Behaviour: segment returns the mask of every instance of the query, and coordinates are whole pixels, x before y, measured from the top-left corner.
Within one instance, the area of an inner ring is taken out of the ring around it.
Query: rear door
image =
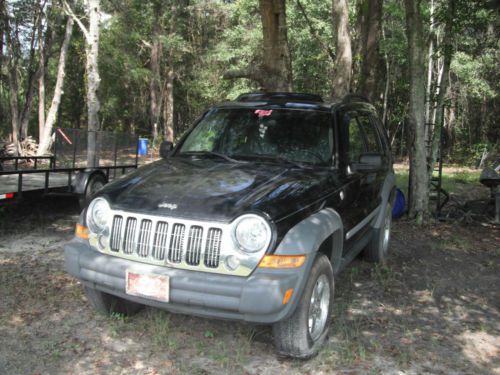
[[[359,114],[354,107],[350,106],[339,112],[338,124],[339,134],[339,170],[344,183],[344,188],[342,194],[344,198],[339,209],[341,213],[344,225],[344,232],[347,233],[357,226],[366,216],[366,209],[369,199],[367,187],[366,175],[358,172],[356,166],[359,162],[359,158],[366,150],[366,142],[360,125],[357,119]]]
[[[375,123],[372,119],[372,114],[369,112],[358,112],[357,120],[360,126],[365,142],[365,153],[382,154],[383,162],[382,166],[379,170],[367,172],[361,172],[364,176],[363,180],[366,185],[364,189],[366,196],[364,200],[366,205],[364,211],[365,217],[369,215],[378,208],[381,202],[380,195],[381,189],[386,175],[387,155],[384,154],[380,135]]]

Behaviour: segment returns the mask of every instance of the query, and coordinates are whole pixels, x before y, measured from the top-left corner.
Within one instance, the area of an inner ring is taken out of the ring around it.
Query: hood
[[[233,163],[205,157],[195,158],[174,157],[164,160],[160,160],[138,169],[132,173],[107,185],[99,193],[107,198],[114,209],[147,213],[155,215],[227,222],[246,212],[261,212],[267,215],[273,220],[277,220],[302,208],[322,204],[321,199],[336,185],[331,183],[332,173],[326,169],[303,169],[290,167],[285,165],[263,162]]]

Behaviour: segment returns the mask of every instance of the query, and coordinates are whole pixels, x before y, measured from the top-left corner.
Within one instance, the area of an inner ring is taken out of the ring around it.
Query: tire
[[[91,200],[98,190],[102,188],[107,182],[106,178],[102,174],[98,173],[95,173],[90,176],[85,188],[85,192],[79,198],[80,209],[84,209]]]
[[[373,237],[371,241],[364,250],[363,256],[366,261],[377,263],[383,263],[386,261],[390,244],[390,235],[392,219],[392,209],[391,204],[388,203],[385,210],[384,217],[381,227],[377,229],[374,229]]]
[[[122,298],[91,288],[85,286],[85,293],[89,301],[94,308],[100,313],[108,315],[115,313],[122,314],[127,316],[131,316],[135,314],[141,310],[144,306],[144,305],[126,300]]]
[[[279,354],[290,357],[304,359],[311,357],[317,354],[328,335],[331,319],[333,304],[334,284],[333,271],[329,260],[324,254],[318,254],[313,265],[303,293],[297,306],[295,311],[290,317],[278,322],[273,325],[273,333],[276,348]],[[313,299],[313,292],[315,292],[316,301],[320,301],[315,305]],[[310,328],[310,323],[315,321],[317,324],[315,329],[314,322]],[[319,291],[320,283],[325,289]],[[312,315],[319,314],[316,320]],[[319,298],[317,293],[320,293]]]

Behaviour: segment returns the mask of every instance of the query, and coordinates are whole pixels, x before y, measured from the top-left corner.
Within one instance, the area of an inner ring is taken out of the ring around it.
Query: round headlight
[[[91,203],[88,208],[86,217],[87,225],[91,232],[99,234],[103,233],[106,229],[109,221],[110,211],[110,207],[107,201],[103,198],[95,198]]]
[[[242,250],[253,253],[262,250],[269,243],[271,236],[271,230],[269,225],[266,220],[257,215],[249,214],[248,215],[244,215],[238,219],[235,224],[234,235],[235,241]]]

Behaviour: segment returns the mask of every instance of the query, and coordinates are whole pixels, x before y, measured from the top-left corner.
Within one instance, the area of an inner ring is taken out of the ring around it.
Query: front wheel
[[[329,330],[333,304],[334,286],[333,271],[329,260],[324,254],[318,254],[312,268],[302,296],[294,313],[288,318],[278,322],[273,325],[274,342],[278,352],[283,355],[296,358],[307,358],[316,355],[327,337]]]

